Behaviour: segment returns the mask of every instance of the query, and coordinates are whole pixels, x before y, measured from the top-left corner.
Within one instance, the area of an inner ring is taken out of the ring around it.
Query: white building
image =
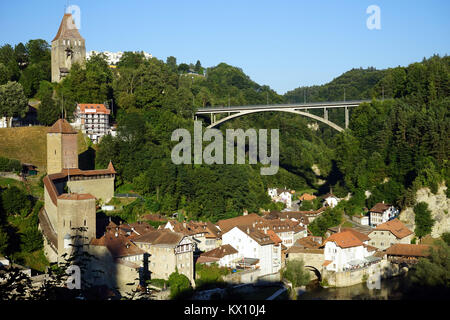
[[[380,224],[384,223],[397,217],[400,211],[393,206],[389,204],[385,204],[383,201],[382,203],[378,203],[373,207],[369,210],[369,222],[371,226],[376,226]]]
[[[269,234],[266,234],[249,227],[243,227],[237,226],[222,235],[222,244],[225,245],[229,244],[238,251],[238,261],[234,261],[238,264],[240,260],[247,261],[258,260],[256,263],[256,268],[260,269],[259,276],[262,276],[277,273],[281,267],[281,245],[274,242]]]
[[[362,267],[369,264],[378,259],[372,256],[377,249],[368,245],[369,238],[363,234],[353,230],[347,230],[332,235],[325,240],[324,253],[324,257],[325,261],[323,265],[326,270],[330,271],[341,272]]]
[[[326,195],[325,195],[323,199],[324,203],[324,206],[328,206],[332,208],[333,208],[339,203],[340,199],[334,195],[330,193]]]
[[[109,65],[115,65],[119,62],[122,57],[124,53],[124,52],[121,51],[117,52],[112,52],[106,51],[100,52],[91,50],[87,52],[86,57],[89,60],[91,56],[100,54],[104,54]],[[148,59],[152,58],[152,55],[146,52],[142,51],[143,54],[145,58]],[[133,52],[136,53],[141,53],[141,52],[137,51]]]
[[[271,197],[272,201],[277,202],[281,202],[285,204],[288,209],[292,206],[292,196],[291,191],[285,189],[269,188],[268,191],[269,196]]]
[[[74,113],[74,122],[70,124],[75,128],[79,129],[91,139],[94,143],[98,143],[103,136],[111,133],[111,129],[109,123],[110,110],[103,104],[78,104]]]

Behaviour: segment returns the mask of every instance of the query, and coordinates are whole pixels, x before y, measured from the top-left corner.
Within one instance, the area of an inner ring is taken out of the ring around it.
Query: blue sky
[[[86,40],[87,50],[129,51],[143,50],[162,60],[173,54],[179,62],[195,63],[198,58],[206,68],[224,62],[242,68],[252,79],[260,84],[267,84],[281,94],[302,85],[324,84],[351,68],[374,66],[378,69],[409,64],[435,54],[444,55],[450,53],[450,1],[444,0],[411,1],[401,0],[309,0],[280,0],[276,1],[256,0],[223,1],[209,0],[166,0],[162,1],[146,0],[50,0],[10,1],[0,0],[0,44],[25,42],[31,39],[41,38],[50,42],[57,32],[66,4],[79,6],[81,11],[81,34]],[[367,15],[366,10],[369,5],[378,5],[381,11],[381,30],[369,30],[366,26]]]

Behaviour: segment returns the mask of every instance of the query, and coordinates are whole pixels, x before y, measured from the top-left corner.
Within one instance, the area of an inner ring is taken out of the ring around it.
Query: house
[[[248,226],[236,226],[222,235],[222,245],[230,245],[238,251],[239,259],[235,261],[238,266],[243,267],[249,266],[259,270],[259,276],[263,276],[278,273],[281,267],[281,252],[282,248],[280,239],[273,234],[265,233]]]
[[[78,104],[74,113],[74,121],[72,124],[73,127],[79,129],[91,139],[94,143],[98,143],[103,136],[109,134],[111,131],[109,123],[109,119],[110,111],[104,104]]]
[[[317,197],[314,195],[308,194],[310,193],[306,193],[302,194],[302,195],[298,197],[301,202],[306,201],[312,201],[316,199]]]
[[[324,196],[323,197],[323,204],[325,207],[328,206],[332,208],[333,208],[337,205],[340,200],[340,199],[333,194],[331,193],[329,193]]]
[[[270,188],[269,187],[268,192],[268,193],[271,198],[273,202],[281,202],[285,204],[288,208],[292,206],[292,191],[286,189]]]
[[[368,245],[369,238],[363,234],[353,230],[347,230],[342,232],[336,233],[327,238],[324,243],[324,260],[323,267],[328,271],[341,272],[360,268],[382,259],[372,256],[376,252],[376,248]]]
[[[364,226],[368,226],[369,224],[369,216],[367,212],[366,213],[354,214],[356,215],[352,216],[352,221],[353,221],[359,224]]]
[[[378,203],[373,206],[369,211],[369,222],[371,226],[376,226],[378,225],[386,222],[393,219],[398,216],[399,212],[399,210],[394,207],[395,206],[389,204],[385,204],[384,201],[382,203]]]
[[[369,235],[371,245],[381,250],[384,250],[389,247],[395,244],[410,244],[413,237],[414,237],[414,233],[410,230],[398,219],[394,219],[381,224],[380,224],[374,229],[373,229]]]
[[[178,269],[179,274],[184,274],[191,282],[194,286],[194,263],[193,256],[194,244],[189,238],[182,234],[168,230],[153,230],[131,240],[140,248],[149,254],[149,269],[151,274],[151,278],[156,279],[163,279],[168,280],[169,276]]]
[[[178,232],[183,234],[191,239],[194,245],[194,253],[209,251],[219,246],[221,237],[221,232],[219,228],[210,222],[195,222],[197,221],[181,222],[171,220],[167,222],[163,228],[163,229],[167,229],[173,232]]]
[[[237,250],[230,245],[228,243],[227,245],[223,245],[214,249],[201,254],[198,259],[196,263],[206,264],[208,265],[213,263],[217,263],[221,267],[235,267],[235,261],[239,258],[238,254],[239,254]]]
[[[132,242],[130,237],[114,223],[110,223],[106,231],[102,237],[92,239],[88,246],[86,251],[96,258],[87,261],[85,267],[86,280],[93,285],[100,286],[105,285],[110,288],[117,288],[121,294],[129,292],[135,289],[139,286],[143,286],[148,276],[148,257],[146,253]],[[134,287],[129,285],[134,283]]]

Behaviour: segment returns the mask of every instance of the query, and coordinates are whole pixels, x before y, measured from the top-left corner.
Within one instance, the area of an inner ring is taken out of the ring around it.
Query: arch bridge
[[[275,111],[292,113],[308,117],[326,124],[340,132],[345,129],[332,122],[328,118],[328,110],[333,109],[340,108],[345,110],[345,128],[348,128],[349,120],[349,108],[356,107],[363,103],[369,102],[372,100],[356,100],[354,101],[322,102],[298,104],[285,104],[263,105],[237,106],[199,108],[195,114],[195,121],[198,115],[210,115],[211,123],[207,128],[212,128],[217,126],[224,122],[232,119],[238,117],[254,113],[263,112],[273,112]],[[309,110],[313,110],[316,109],[323,109],[323,118],[314,114],[309,113]],[[216,121],[216,114],[227,114],[226,117]]]

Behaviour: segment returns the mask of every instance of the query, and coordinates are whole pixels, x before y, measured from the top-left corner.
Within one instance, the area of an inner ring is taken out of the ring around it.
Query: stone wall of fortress
[[[392,264],[386,260],[381,260],[379,263],[373,264],[367,267],[354,270],[350,271],[340,272],[325,271],[322,273],[322,277],[327,279],[329,285],[337,287],[345,287],[354,285],[362,283],[365,277],[369,277],[373,280],[378,273],[381,277],[381,279],[389,278],[398,275],[400,271],[398,265]]]
[[[104,203],[108,202],[114,195],[114,177],[108,178],[100,178],[81,180],[71,180],[68,182],[68,186],[71,192],[75,193],[86,194],[91,194],[97,198],[97,199],[101,199]]]

